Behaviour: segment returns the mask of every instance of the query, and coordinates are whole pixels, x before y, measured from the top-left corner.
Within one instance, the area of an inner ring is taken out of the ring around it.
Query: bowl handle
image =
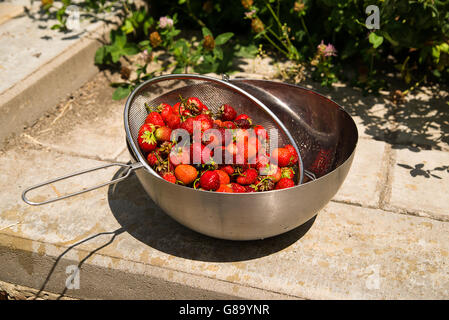
[[[94,190],[107,185],[114,184],[125,179],[129,176],[132,171],[142,168],[143,164],[140,162],[136,162],[131,164],[117,163],[112,163],[89,169],[70,174],[65,176],[50,180],[43,183],[38,184],[34,186],[30,187],[23,191],[22,196],[23,201],[30,205],[41,205],[53,202],[77,195]],[[126,174],[119,178],[109,181],[105,183],[72,193],[55,198],[40,202],[36,202],[29,200],[25,195],[30,191],[52,183],[70,178],[76,176],[91,172],[102,169],[107,168],[113,166],[119,166],[127,169]]]

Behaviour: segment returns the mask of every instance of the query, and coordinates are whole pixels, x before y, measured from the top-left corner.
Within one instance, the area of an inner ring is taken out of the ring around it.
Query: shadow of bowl
[[[118,222],[128,233],[141,242],[155,249],[165,253],[187,259],[214,262],[231,262],[255,259],[275,253],[288,247],[305,235],[312,226],[315,220],[315,216],[302,225],[288,232],[275,237],[262,240],[246,241],[235,241],[218,239],[206,236],[186,228],[174,220],[161,210],[147,194],[134,174],[127,179],[108,188],[108,200],[111,211]],[[115,175],[114,179],[120,177],[124,170],[120,169]]]

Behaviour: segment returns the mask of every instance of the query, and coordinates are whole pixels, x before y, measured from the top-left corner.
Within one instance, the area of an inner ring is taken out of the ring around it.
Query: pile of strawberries
[[[225,104],[220,108],[220,113],[212,114],[207,107],[196,97],[189,97],[171,106],[165,102],[154,108],[146,105],[149,113],[139,131],[138,138],[138,143],[150,166],[164,179],[170,182],[203,190],[233,193],[258,192],[293,187],[296,175],[299,169],[298,162],[298,156],[293,146],[289,145],[274,149],[270,156],[267,152],[268,134],[263,126],[253,124],[253,120],[246,114],[238,115],[232,106]]]

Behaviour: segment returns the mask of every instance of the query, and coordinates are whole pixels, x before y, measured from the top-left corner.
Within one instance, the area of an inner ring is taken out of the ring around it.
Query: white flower
[[[248,12],[245,12],[245,16],[248,18],[251,18],[255,15],[256,11],[257,10],[252,10]]]
[[[169,28],[173,26],[173,20],[170,18],[163,16],[165,17],[160,17],[159,24],[160,28],[165,29],[165,28]]]

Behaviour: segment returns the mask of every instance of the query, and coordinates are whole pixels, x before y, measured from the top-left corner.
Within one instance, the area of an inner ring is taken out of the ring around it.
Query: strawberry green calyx
[[[281,169],[281,178],[284,178],[293,179],[295,172],[293,168],[287,167],[285,167]]]
[[[149,104],[145,102],[144,105],[146,109],[149,113],[156,111],[158,111],[154,109],[156,108],[151,107]]]
[[[173,147],[173,146],[172,142],[166,141],[161,144],[159,149],[158,149],[160,153],[165,154],[169,154],[171,151]],[[181,147],[178,147],[178,149],[181,149]]]
[[[274,189],[275,185],[271,178],[269,177],[265,177],[262,179],[256,184],[255,189],[257,191],[269,191]]]
[[[154,135],[154,131],[151,131],[147,130],[143,132],[141,136],[143,142],[150,144],[156,144],[156,137]]]
[[[199,186],[200,178],[199,176],[196,180],[194,180],[193,184],[193,188],[195,189],[199,189],[196,187]]]
[[[160,161],[158,165],[156,166],[155,171],[161,174],[162,175],[168,172],[170,172],[170,165],[168,160],[164,160],[166,161]]]

